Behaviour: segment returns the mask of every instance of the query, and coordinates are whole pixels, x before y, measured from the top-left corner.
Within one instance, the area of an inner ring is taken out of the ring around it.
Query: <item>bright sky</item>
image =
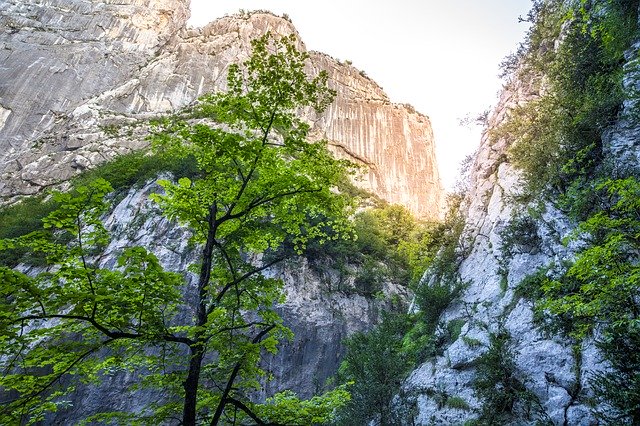
[[[458,166],[464,157],[476,149],[480,140],[480,127],[461,127],[458,121],[470,113],[476,115],[488,109],[496,103],[501,84],[498,78],[499,64],[504,57],[515,50],[527,29],[527,24],[518,22],[518,16],[525,16],[531,5],[531,0],[335,0],[314,1],[292,0],[191,0],[191,25],[202,26],[218,17],[244,10],[266,9],[280,15],[288,13],[308,49],[321,51],[341,60],[351,60],[357,68],[363,70],[384,88],[392,101],[412,104],[416,109],[430,117],[435,134],[437,157],[444,186],[448,189],[452,189],[458,174]]]

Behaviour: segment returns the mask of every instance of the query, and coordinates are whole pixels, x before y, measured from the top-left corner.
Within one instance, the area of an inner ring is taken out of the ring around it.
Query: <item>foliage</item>
[[[95,168],[84,172],[73,179],[71,183],[72,188],[76,188],[89,185],[100,179],[104,179],[110,183],[115,193],[120,192],[144,183],[156,178],[159,173],[166,172],[179,176],[194,177],[197,172],[192,159],[175,159],[142,152],[135,152],[117,157]],[[0,239],[21,237],[35,231],[42,231],[42,220],[59,206],[49,194],[41,196],[28,197],[13,205],[0,208]],[[13,267],[22,261],[32,264],[42,261],[35,256],[25,257],[26,249],[18,249],[6,250],[0,253],[0,265]]]
[[[347,352],[340,368],[340,380],[354,381],[350,389],[352,399],[340,413],[338,424],[351,425],[368,425],[371,419],[375,419],[382,426],[387,426],[399,424],[392,406],[392,398],[398,391],[402,382],[414,364],[409,353],[403,350],[402,339],[412,321],[411,317],[406,315],[386,316],[382,323],[368,333],[357,333],[346,341]]]
[[[637,260],[640,253],[640,183],[634,176],[624,179],[607,179],[597,184],[594,189],[608,196],[608,201],[601,204],[600,208],[579,225],[574,238],[580,238],[585,243],[572,262],[556,277],[549,277],[542,271],[530,279],[527,285],[536,297],[535,308],[536,316],[553,330],[557,330],[579,341],[593,335],[599,336],[598,345],[605,359],[611,363],[612,371],[598,374],[591,378],[598,398],[612,406],[613,413],[604,411],[599,415],[612,424],[637,423],[640,419],[637,409],[640,404],[640,393],[637,378],[640,368],[635,354],[640,350],[637,327],[640,309],[638,302],[640,267]]]
[[[358,253],[380,260],[385,264],[388,270],[387,275],[398,282],[408,284],[417,282],[426,266],[434,258],[440,237],[441,227],[438,223],[421,222],[416,220],[404,207],[397,205],[389,205],[376,209],[366,210],[357,215],[355,219],[355,229],[358,237],[356,241]]]
[[[463,284],[459,282],[441,281],[437,281],[433,283],[425,283],[418,288],[415,295],[417,305],[420,310],[420,315],[430,333],[434,333],[440,317],[453,301],[459,297],[464,288]]]
[[[398,207],[369,211],[356,218],[356,230],[359,236],[364,234],[365,238],[358,240],[361,252],[380,258],[386,258],[388,264],[409,265],[404,268],[412,268],[416,301],[419,311],[414,314],[386,316],[382,323],[369,332],[357,334],[346,342],[347,352],[341,368],[340,380],[352,380],[355,384],[351,387],[352,401],[341,411],[339,424],[366,425],[373,419],[381,425],[400,425],[402,413],[392,406],[392,399],[400,390],[400,385],[410,370],[418,364],[436,355],[439,347],[458,338],[465,321],[460,319],[449,322],[445,328],[438,329],[440,317],[444,311],[460,294],[465,286],[455,278],[456,260],[458,256],[456,248],[464,224],[457,209],[461,199],[457,198],[444,223],[424,226],[416,225],[407,213]],[[418,283],[422,272],[428,268],[435,278],[429,283]],[[453,408],[468,409],[467,405],[456,399],[452,399]],[[393,252],[388,247],[396,247],[400,250]]]
[[[42,219],[55,209],[57,205],[53,200],[44,201],[44,197],[23,198],[19,203],[0,209],[0,222],[2,225],[0,228],[0,239],[15,238],[28,234],[37,230],[42,230]],[[23,248],[14,248],[5,250],[0,252],[0,266],[14,267],[26,256],[27,250]],[[29,262],[34,263],[38,260],[32,255]]]
[[[551,268],[547,267],[548,268],[542,268],[533,273],[528,275],[516,286],[515,293],[518,296],[535,302],[541,298],[544,294],[542,287],[543,284],[548,278],[547,274]]]
[[[524,379],[519,376],[511,343],[510,335],[504,330],[500,330],[496,333],[490,335],[490,345],[486,353],[479,358],[476,373],[476,378],[472,385],[476,394],[483,402],[480,415],[473,424],[480,425],[487,425],[506,424],[516,419],[525,420],[532,420],[537,417],[541,419],[541,409],[537,397],[526,388]]]
[[[502,252],[504,257],[511,258],[518,252],[529,252],[539,248],[541,240],[538,234],[538,225],[536,221],[528,215],[516,215],[511,220],[503,229],[500,233],[500,237],[502,244]]]
[[[103,197],[112,189],[106,181],[98,180],[89,187],[80,187],[75,194],[57,194],[54,200],[62,206],[45,219],[44,226],[69,235],[62,243],[52,241],[43,232],[35,232],[13,240],[2,240],[0,248],[24,247],[45,255],[47,263],[57,266],[31,278],[8,268],[0,268],[0,335],[4,374],[0,381],[0,388],[13,394],[0,411],[3,424],[34,423],[41,420],[47,411],[55,411],[64,401],[61,397],[70,391],[60,384],[61,375],[79,376],[91,382],[115,364],[134,359],[140,344],[168,338],[171,332],[161,318],[170,319],[176,311],[182,280],[179,275],[163,271],[154,255],[139,247],[127,249],[119,255],[117,270],[100,268],[90,256],[104,247],[109,239],[99,217],[108,209]],[[95,356],[109,345],[112,354],[103,359]],[[125,340],[132,340],[131,344],[121,344]]]
[[[293,37],[277,39],[266,36],[253,41],[253,54],[244,65],[229,68],[228,92],[204,96],[189,112],[162,120],[151,141],[160,164],[193,164],[175,173],[185,173],[176,182],[161,180],[165,192],[153,196],[168,217],[188,229],[197,259],[189,268],[193,282],[188,284],[184,276],[164,271],[155,256],[139,246],[121,251],[114,269],[104,259],[110,237],[100,219],[109,207],[104,197],[113,189],[103,178],[79,187],[72,193],[54,195],[59,207],[43,220],[56,239],[37,231],[18,238],[1,240],[0,249],[24,248],[44,255],[48,268],[28,275],[6,268],[0,269],[0,357],[4,373],[0,387],[11,398],[0,411],[1,424],[35,423],[65,404],[64,397],[78,380],[98,382],[101,376],[123,370],[136,371],[144,377],[138,386],[161,387],[170,397],[138,413],[96,413],[93,420],[140,424],[162,424],[182,411],[182,425],[244,422],[266,413],[295,424],[327,420],[347,396],[343,387],[305,403],[286,393],[268,401],[269,409],[248,402],[248,396],[266,374],[258,365],[263,352],[276,353],[278,341],[291,336],[273,307],[283,299],[282,282],[260,273],[284,259],[280,256],[261,256],[290,239],[299,253],[311,238],[326,241],[349,237],[349,200],[331,189],[344,179],[350,165],[332,158],[323,143],[306,143],[309,126],[294,115],[300,107],[325,108],[334,94],[326,86],[326,73],[309,79],[303,71],[307,55],[296,50]],[[124,187],[146,173],[155,174],[156,166],[127,174],[122,172],[147,157],[132,156],[102,171]],[[210,126],[211,120],[222,124],[224,128]]]
[[[104,179],[110,183],[116,192],[126,190],[154,179],[162,172],[168,172],[176,176],[194,178],[198,172],[196,165],[192,158],[173,158],[145,152],[132,152],[115,158],[93,169],[88,170],[73,179],[73,187],[85,186],[98,179]]]
[[[638,424],[640,419],[640,332],[637,321],[612,325],[606,330],[597,345],[613,370],[596,373],[590,380],[598,401],[603,403],[602,408],[598,410],[597,417],[605,424],[612,425],[631,424]]]
[[[442,225],[438,223],[418,221],[405,207],[380,203],[377,207],[370,208],[357,213],[353,220],[356,238],[352,240],[340,240],[324,245],[309,243],[304,253],[313,268],[320,272],[329,265],[347,275],[354,274],[354,287],[341,286],[338,290],[372,296],[381,291],[383,282],[388,281],[407,286],[414,286],[427,266],[434,258],[442,237]]]
[[[447,200],[448,208],[443,225],[440,229],[440,238],[436,254],[428,265],[428,274],[435,280],[445,281],[452,283],[458,280],[457,270],[462,256],[465,242],[461,240],[461,236],[464,229],[465,223],[464,218],[460,209],[463,198],[463,194],[454,194],[448,196]]]
[[[462,339],[465,344],[470,348],[476,348],[482,346],[482,342],[478,339],[466,336],[462,336]]]
[[[467,411],[469,411],[471,408],[465,399],[461,397],[457,396],[448,396],[445,402],[445,405],[449,408]]]
[[[542,194],[579,224],[572,239],[580,241],[576,258],[561,265],[550,265],[527,278],[518,286],[517,293],[534,301],[536,321],[548,331],[562,333],[578,342],[590,336],[595,337],[603,356],[610,364],[611,370],[593,375],[590,380],[600,405],[596,412],[601,421],[611,424],[635,424],[640,420],[637,408],[640,404],[637,378],[639,365],[633,355],[639,350],[635,323],[638,317],[638,286],[639,184],[632,165],[626,169],[608,164],[603,157],[603,138],[608,128],[621,116],[623,101],[637,99],[638,93],[626,92],[623,84],[625,53],[638,38],[638,0],[600,0],[568,2],[554,0],[536,2],[528,19],[534,23],[527,40],[515,57],[507,63],[507,74],[536,75],[528,80],[532,89],[541,93],[538,98],[514,109],[509,119],[493,133],[494,138],[504,137],[511,142],[510,159],[522,170],[526,185],[525,192]],[[626,116],[635,126],[637,118],[637,108]]]
[[[259,419],[265,423],[278,424],[296,426],[305,426],[330,423],[336,420],[337,410],[348,404],[351,398],[350,392],[346,390],[346,385],[343,385],[322,395],[313,397],[309,400],[300,400],[292,391],[285,391],[277,394],[269,399],[258,408]]]
[[[618,117],[625,95],[622,84],[622,67],[625,61],[624,53],[634,40],[637,33],[637,19],[638,1],[601,0],[588,3],[554,1],[537,1],[529,18],[534,24],[526,42],[521,48],[517,62],[522,69],[522,74],[543,75],[536,84],[542,95],[537,99],[515,108],[507,121],[492,134],[494,138],[505,137],[513,142],[510,152],[510,160],[523,171],[529,191],[540,192],[562,193],[575,181],[585,182],[602,160],[602,138],[604,130]],[[556,39],[560,41],[557,46],[552,46]]]
[[[605,321],[612,324],[626,323],[636,317],[640,309],[636,297],[640,284],[640,267],[637,263],[637,258],[640,253],[640,221],[638,217],[640,210],[640,182],[634,178],[617,180],[606,180],[599,185],[598,189],[606,189],[610,196],[612,203],[608,211],[599,211],[580,224],[578,237],[586,238],[589,244],[579,252],[575,260],[563,275],[557,279],[548,279],[541,284],[544,295],[539,308],[547,310],[554,315],[570,317],[571,327],[570,334],[579,339],[584,337],[593,331],[595,325]]]

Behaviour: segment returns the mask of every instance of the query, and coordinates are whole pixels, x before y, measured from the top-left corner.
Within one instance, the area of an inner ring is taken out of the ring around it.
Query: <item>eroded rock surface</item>
[[[83,169],[90,168],[121,153],[144,148],[145,119],[186,106],[203,93],[225,89],[227,66],[248,58],[251,39],[268,32],[285,35],[298,32],[288,20],[266,13],[224,17],[198,29],[187,28],[189,0],[127,0],[113,1],[47,0],[10,0],[0,13],[0,198],[10,202],[18,196],[36,193],[45,187],[65,181]],[[366,166],[360,186],[372,190],[387,201],[403,204],[420,216],[434,218],[440,215],[442,191],[435,157],[433,137],[429,119],[409,106],[391,103],[381,88],[354,68],[323,54],[312,52],[310,73],[327,70],[331,85],[338,93],[336,100],[322,116],[305,115],[314,125],[313,137],[329,139],[334,151]]]
[[[382,312],[390,308],[389,302],[333,290],[338,279],[335,272],[327,268],[320,272],[311,267],[306,259],[298,259],[266,271],[267,276],[283,279],[286,302],[277,308],[285,325],[293,331],[295,337],[289,342],[282,342],[276,355],[266,357],[263,366],[268,372],[273,373],[273,380],[264,383],[264,387],[254,398],[260,400],[284,390],[292,390],[302,397],[309,398],[323,390],[327,380],[335,375],[345,351],[343,339],[358,331],[366,331],[379,321]],[[165,218],[156,203],[149,198],[150,194],[163,191],[155,182],[151,181],[145,185],[130,189],[113,207],[103,220],[112,238],[100,261],[102,267],[114,266],[119,253],[131,246],[142,246],[154,254],[166,270],[184,272],[198,257],[188,242],[188,233],[181,227]],[[144,373],[120,371],[114,374],[106,374],[99,385],[77,386],[73,393],[64,398],[71,403],[48,416],[46,424],[74,424],[95,413],[118,411],[140,413],[153,404],[164,401],[168,396],[162,389],[143,388],[135,391],[135,397],[122,397],[129,387],[142,379]],[[403,287],[387,283],[383,290],[388,296],[397,295],[400,300],[408,300],[407,290]],[[186,272],[187,286],[184,297],[189,301],[189,291],[197,288],[197,276]]]
[[[518,284],[527,276],[546,266],[561,265],[575,255],[579,243],[562,244],[576,227],[563,213],[548,203],[542,205],[535,199],[531,204],[521,203],[522,187],[519,172],[507,159],[507,140],[491,138],[488,130],[484,135],[471,170],[470,189],[461,207],[467,224],[457,247],[462,259],[458,269],[461,281],[468,285],[461,298],[446,311],[441,319],[443,325],[453,320],[465,321],[458,339],[443,350],[443,354],[417,368],[405,382],[405,403],[413,403],[418,413],[411,424],[461,424],[477,415],[482,404],[473,390],[477,363],[490,346],[490,336],[504,331],[508,332],[516,366],[516,376],[537,399],[541,405],[532,407],[539,412],[528,420],[520,418],[512,422],[518,425],[526,424],[587,425],[598,425],[588,401],[593,395],[588,382],[592,374],[606,368],[592,341],[584,342],[577,357],[570,341],[543,333],[533,322],[532,303],[515,291]],[[603,140],[606,160],[621,170],[637,169],[640,152],[639,128],[628,118],[636,103],[626,100],[619,121],[608,129]],[[498,103],[489,120],[488,129],[495,129],[503,122],[513,107],[540,96],[529,83],[516,80],[504,88]],[[503,234],[509,223],[517,216],[531,218],[535,223],[535,243],[531,246],[518,246],[511,257],[505,257]],[[639,90],[637,53],[640,46],[636,45],[629,53],[624,84],[628,94]],[[441,403],[443,397],[460,397],[469,405],[468,409],[453,408]],[[434,279],[426,274],[424,280]]]

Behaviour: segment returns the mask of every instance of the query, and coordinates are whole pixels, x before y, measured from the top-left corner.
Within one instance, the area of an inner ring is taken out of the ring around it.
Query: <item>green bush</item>
[[[470,348],[476,348],[482,346],[482,342],[480,340],[466,336],[462,336],[462,339],[465,344]]]
[[[413,362],[414,365],[418,365],[436,356],[438,351],[437,340],[433,330],[417,315],[414,318],[414,322],[410,329],[405,334],[402,340],[402,351],[408,355]]]
[[[494,138],[505,137],[513,143],[510,150],[510,160],[523,171],[529,192],[547,192],[560,195],[576,181],[588,182],[588,177],[595,172],[602,160],[602,136],[607,127],[617,119],[626,95],[622,86],[622,68],[625,62],[624,53],[635,39],[637,32],[637,19],[638,1],[604,0],[591,2],[590,8],[556,0],[536,2],[530,18],[534,23],[526,43],[522,46],[518,60],[524,74],[537,75],[538,90],[542,93],[540,98],[514,109],[509,119],[492,134]],[[558,40],[562,40],[556,48],[552,44]]]
[[[409,287],[416,282],[433,259],[440,244],[442,225],[437,223],[422,222],[414,218],[410,212],[402,206],[381,203],[377,206],[360,212],[354,216],[354,226],[356,238],[336,240],[326,244],[310,241],[303,254],[317,274],[322,274],[329,267],[339,272],[343,283],[350,275],[355,279],[353,288],[339,286],[338,291],[353,292],[367,296],[371,296],[381,291],[384,282],[392,282]]]
[[[490,335],[490,345],[486,353],[479,358],[473,387],[477,396],[483,403],[479,417],[473,424],[480,425],[486,425],[509,424],[519,420],[531,421],[536,419],[542,422],[545,417],[537,397],[525,386],[525,379],[520,376],[515,361],[515,356],[511,344],[511,338],[508,332],[503,329],[494,334]]]
[[[148,155],[143,152],[136,152],[120,156],[93,169],[85,171],[72,180],[72,189],[81,186],[85,186],[100,178],[109,181],[116,192],[121,192],[155,178],[160,172],[169,172],[180,177],[193,177],[196,172],[194,160],[190,158],[175,159],[154,155]],[[57,208],[57,203],[45,195],[24,198],[16,204],[0,209],[0,239],[15,238],[36,231],[42,230],[42,220],[50,213]],[[17,248],[0,251],[0,266],[14,267],[21,261],[36,264],[42,260],[32,256],[26,259],[24,249]]]
[[[42,229],[42,219],[57,208],[57,203],[52,200],[47,200],[42,196],[23,198],[19,203],[0,209],[0,240],[5,239],[16,238]],[[35,263],[40,261],[32,257],[25,259],[26,249],[14,248],[0,251],[0,266],[14,267],[23,260],[29,260]]]
[[[640,328],[636,322],[609,326],[598,343],[599,348],[604,355],[605,360],[610,364],[612,370],[595,373],[590,380],[598,400],[610,409],[598,409],[596,415],[603,424],[612,425],[636,425],[640,423]]]
[[[505,258],[512,258],[517,253],[529,252],[540,249],[541,239],[538,234],[538,223],[528,215],[515,215],[499,234],[502,242],[502,253]]]
[[[442,314],[454,300],[458,298],[464,289],[464,285],[459,282],[440,281],[432,284],[424,284],[418,287],[415,293],[416,302],[420,310],[420,315],[427,327],[430,333],[435,332],[439,319]]]
[[[471,408],[467,402],[462,397],[456,396],[448,396],[445,402],[445,405],[449,408],[467,411],[469,411]]]
[[[640,364],[635,356],[640,350],[640,340],[635,326],[640,310],[638,296],[640,288],[638,265],[640,222],[638,218],[640,193],[636,164],[624,169],[606,163],[603,154],[603,135],[620,117],[623,101],[638,98],[638,93],[624,92],[623,83],[625,53],[638,38],[638,16],[639,0],[598,0],[574,2],[540,0],[535,2],[529,20],[534,24],[518,55],[505,63],[505,74],[513,75],[518,71],[541,94],[539,98],[514,109],[509,119],[492,134],[493,138],[505,138],[512,143],[509,153],[510,160],[522,170],[526,185],[525,192],[541,194],[579,224],[574,238],[580,241],[581,247],[574,260],[564,265],[552,265],[528,277],[517,286],[516,294],[534,301],[534,319],[546,332],[563,334],[578,343],[598,330],[598,347],[612,368],[605,373],[598,373],[589,379],[601,407],[594,410],[601,421],[610,424],[637,424],[640,420]],[[626,116],[634,125],[638,124],[638,108]]]
[[[74,186],[86,185],[100,178],[104,179],[110,182],[115,191],[122,191],[143,184],[149,180],[156,178],[161,172],[169,172],[178,177],[194,177],[197,172],[194,158],[171,158],[159,155],[150,155],[144,152],[134,152],[116,157],[112,160],[102,164],[94,169],[90,169],[76,177],[73,181]]]
[[[353,385],[348,389],[351,393],[351,400],[340,413],[338,424],[351,426],[366,425],[374,418],[380,426],[394,426],[400,423],[391,401],[399,390],[403,381],[413,366],[413,359],[402,349],[402,341],[404,336],[411,324],[412,318],[406,315],[395,316],[385,316],[382,323],[368,333],[357,333],[346,341],[347,352],[340,368],[339,377],[340,382],[354,381]]]
[[[574,237],[580,239],[583,244],[574,261],[567,264],[551,278],[543,270],[523,282],[520,287],[534,299],[534,316],[547,330],[563,334],[579,342],[595,334],[594,330],[599,330],[597,344],[604,358],[609,362],[611,370],[590,378],[597,400],[613,407],[613,414],[601,408],[596,410],[597,415],[609,424],[636,424],[640,419],[640,362],[637,356],[640,351],[640,333],[637,326],[640,309],[638,298],[640,287],[640,266],[638,262],[640,226],[640,181],[634,177],[604,180],[596,185],[595,189],[607,202],[603,204],[585,220],[580,223]]]

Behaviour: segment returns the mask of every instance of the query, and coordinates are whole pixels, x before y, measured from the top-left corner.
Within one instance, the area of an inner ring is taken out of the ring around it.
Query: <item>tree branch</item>
[[[209,315],[213,310],[221,301],[224,296],[229,289],[235,285],[251,277],[251,276],[261,272],[278,263],[284,260],[284,258],[277,258],[253,270],[246,273],[227,284],[225,286],[218,294],[214,302],[207,311]]]
[[[220,420],[229,397],[238,374],[239,374],[241,368],[244,361],[244,355],[235,365],[229,378],[226,386],[211,422],[211,426],[216,426]],[[277,326],[273,324],[264,329],[253,338],[251,343],[255,344],[259,342],[272,330]]]
[[[250,418],[256,422],[256,425],[266,425],[266,423],[264,422],[250,409],[245,404],[238,400],[232,397],[228,397],[227,402],[245,412]]]
[[[77,315],[55,314],[48,314],[46,315],[30,315],[18,318],[12,322],[16,323],[24,321],[36,320],[59,319],[64,319],[82,321],[90,324],[107,337],[114,340],[119,339],[139,339],[144,337],[143,334],[109,330],[109,329],[97,322],[94,318]],[[192,340],[187,338],[176,336],[168,333],[158,337],[163,341],[186,344],[188,345],[192,343]]]
[[[240,188],[224,217],[220,219],[221,223],[232,218],[224,218],[227,216],[231,216],[235,207],[243,195],[257,168],[258,162],[260,160],[263,151],[265,147],[274,122],[277,109],[277,104],[271,113],[267,127],[263,129],[262,146],[256,155],[250,170],[245,179],[244,178]]]
[[[65,369],[60,372],[50,381],[40,389],[23,398],[18,397],[18,398],[12,401],[4,401],[0,402],[0,405],[6,405],[6,408],[1,411],[0,412],[4,414],[12,410],[11,403],[16,401],[23,400],[18,406],[24,407],[32,400],[43,393],[61,379],[63,375],[70,371],[70,370],[84,359],[102,347],[107,345],[115,339],[109,339],[93,347],[81,354],[78,358],[68,365]]]

